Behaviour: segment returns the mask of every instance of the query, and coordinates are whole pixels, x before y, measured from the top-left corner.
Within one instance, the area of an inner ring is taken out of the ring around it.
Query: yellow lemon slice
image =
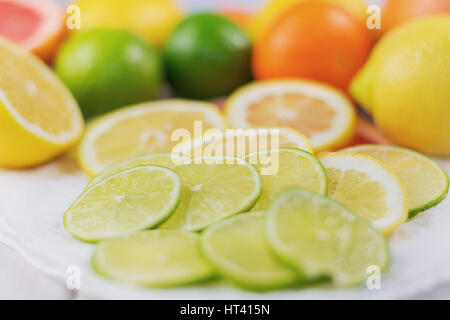
[[[201,124],[203,131],[212,128],[225,129],[225,121],[215,105],[209,103],[172,99],[146,103],[128,107],[100,117],[88,126],[87,131],[79,147],[79,161],[86,172],[92,176],[110,166],[134,157],[154,152],[164,152],[169,151],[181,141],[172,138],[172,134],[175,130],[179,129],[188,134],[194,134],[194,126],[196,121]]]
[[[449,179],[447,173],[435,162],[429,158],[419,153],[403,148],[393,146],[373,145],[362,145],[342,150],[344,152],[355,152],[369,155],[380,160],[393,170],[401,180],[406,189],[408,195],[409,211],[409,216],[411,217],[438,204],[446,197],[449,187]]]
[[[349,100],[340,92],[329,86],[309,81],[295,80],[271,80],[252,83],[243,87],[232,94],[225,104],[225,109],[227,120],[232,127],[237,128],[262,127],[287,127],[295,129],[308,136],[315,151],[338,148],[348,142],[354,136],[356,116],[354,108]]]
[[[363,216],[372,222],[374,226],[387,234],[405,221],[408,215],[408,204],[406,192],[400,180],[394,173],[394,172],[381,162],[369,156],[355,153],[330,153],[322,156],[320,158],[326,170],[328,178],[328,192],[329,196],[336,199],[353,212]]]
[[[81,136],[84,126],[84,122],[78,106],[70,92],[60,81],[45,64],[32,55],[24,51],[12,43],[0,37],[0,166],[13,167],[24,167],[36,165],[46,161],[62,153],[75,143]]]

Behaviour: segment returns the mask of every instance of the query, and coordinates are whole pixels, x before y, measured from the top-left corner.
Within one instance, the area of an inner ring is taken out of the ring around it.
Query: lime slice
[[[201,255],[198,235],[189,231],[175,230],[147,230],[136,232],[123,236],[102,241],[98,245],[92,260],[92,264],[96,272],[107,278],[150,287],[163,287],[184,285],[208,279],[214,277],[214,271]]]
[[[246,213],[238,215],[216,224],[210,227],[203,233],[201,242],[203,251],[208,261],[226,278],[237,285],[246,289],[261,291],[279,288],[291,285],[298,283],[300,279],[299,274],[281,264],[275,257],[266,243],[265,228],[265,213],[261,211],[258,212]]]
[[[267,211],[266,228],[268,243],[281,260],[296,268],[309,278],[330,277],[336,286],[350,286],[359,284],[369,277],[368,268],[375,266],[381,271],[386,270],[389,264],[389,251],[386,239],[364,218],[354,214],[337,202],[329,198],[300,189],[290,189],[281,194]]]
[[[171,153],[152,153],[149,154],[133,158],[130,159],[113,166],[109,167],[101,172],[93,178],[91,180],[88,185],[88,187],[100,181],[109,176],[126,169],[138,166],[149,165],[156,165],[165,167],[169,167],[174,164],[171,159]]]
[[[342,150],[348,152],[362,153],[378,159],[383,162],[394,171],[403,183],[407,191],[409,203],[409,216],[411,217],[440,203],[447,195],[449,188],[449,179],[447,174],[438,164],[422,154],[403,148],[393,146],[373,145],[362,145]]]
[[[299,187],[314,192],[326,195],[327,191],[327,180],[325,170],[319,160],[309,153],[295,148],[281,148],[276,150],[264,151],[260,151],[249,155],[245,158],[261,172],[263,193],[252,209],[252,211],[265,210],[279,193],[286,188]],[[266,159],[270,160],[270,163],[264,165]]]
[[[261,194],[261,179],[256,169],[246,161],[233,157],[205,157],[191,160],[186,163],[176,165],[171,168],[180,175],[183,185],[180,204],[174,214],[160,227],[171,229],[182,229],[196,231],[201,230],[214,223],[234,214],[247,211],[251,208]]]
[[[152,228],[164,221],[173,213],[179,202],[181,190],[181,180],[177,174],[169,169],[158,166],[139,166],[119,172],[93,185],[83,192],[64,215],[64,225],[74,236],[84,241],[92,242],[107,238],[142,229]]]

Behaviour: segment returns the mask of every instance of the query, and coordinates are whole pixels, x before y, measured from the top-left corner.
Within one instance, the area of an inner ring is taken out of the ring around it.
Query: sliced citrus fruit
[[[95,270],[103,276],[112,279],[149,287],[164,287],[185,285],[208,279],[214,276],[213,268],[202,258],[199,243],[199,235],[193,232],[178,230],[146,230],[134,232],[130,234],[102,241],[98,245],[92,259],[92,264]]]
[[[280,263],[273,255],[271,250],[266,243],[265,226],[265,213],[261,211],[258,212],[246,213],[227,219],[208,228],[202,235],[201,243],[204,254],[208,261],[217,269],[219,273],[232,282],[241,287],[252,290],[269,290],[292,285],[299,282],[300,276],[296,272]]]
[[[175,212],[160,228],[181,229],[196,231],[201,230],[214,223],[234,214],[247,211],[251,208],[261,194],[261,179],[257,170],[247,162],[241,159],[233,157],[203,157],[173,166],[173,170],[180,175],[183,185],[180,204]]]
[[[408,204],[406,192],[400,180],[391,169],[378,160],[369,156],[355,153],[329,153],[319,157],[326,169],[328,180],[328,194],[339,201],[352,211],[363,216],[372,222],[375,227],[386,233],[388,233],[397,227],[407,219],[408,213]]]
[[[220,131],[216,130],[207,132],[201,138],[197,138],[190,141],[182,142],[173,148],[172,152],[187,157],[214,156],[232,156],[243,157],[248,154],[258,151],[272,149],[276,149],[280,147],[293,147],[313,153],[313,149],[309,140],[305,135],[293,129],[287,128],[260,128],[256,129],[228,129],[224,131]]]
[[[330,86],[309,81],[297,80],[271,80],[258,82],[245,86],[233,93],[227,101],[225,107],[226,116],[230,125],[235,128],[264,127],[288,127],[298,130],[308,136],[315,151],[337,148],[347,143],[354,136],[356,116],[354,108],[349,100],[340,92]]]
[[[81,194],[64,215],[64,225],[74,236],[84,241],[93,242],[138,230],[152,228],[164,221],[173,213],[179,203],[181,190],[181,178],[170,169],[158,166],[139,166],[121,171],[91,186]]]
[[[194,124],[197,120],[201,123],[203,131],[212,128],[225,129],[225,121],[215,105],[208,103],[173,99],[141,104],[125,108],[102,116],[89,125],[83,140],[79,148],[79,159],[82,166],[87,173],[92,176],[103,170],[107,167],[140,155],[156,152],[171,151],[172,147],[180,142],[171,140],[171,133],[177,129],[184,129],[193,136],[194,130]]]
[[[25,167],[40,164],[60,154],[74,144],[81,136],[84,125],[83,119],[78,106],[72,95],[46,65],[32,55],[24,51],[13,43],[0,37],[0,148],[0,165],[10,167]]]
[[[156,165],[165,167],[169,167],[175,164],[174,163],[171,158],[171,153],[166,153],[153,153],[129,159],[118,164],[107,168],[90,180],[87,187],[88,187],[120,171],[134,167],[138,166],[149,165]]]
[[[393,170],[401,180],[406,189],[408,195],[409,211],[409,216],[412,217],[420,212],[428,209],[436,205],[446,197],[449,189],[449,179],[447,173],[435,162],[429,158],[419,153],[403,148],[393,146],[377,145],[363,145],[345,149],[341,151],[366,154],[380,160]]]
[[[0,36],[3,36],[17,43],[25,49],[34,53],[44,60],[48,61],[54,54],[65,33],[65,17],[64,7],[54,1],[44,0],[35,1],[29,0],[0,0]]]
[[[376,266],[380,272],[386,270],[389,264],[389,251],[386,239],[364,218],[356,215],[332,199],[300,189],[292,189],[284,192],[277,198],[267,212],[266,227],[266,232],[269,245],[277,256],[286,263],[296,268],[306,276],[312,278],[329,277],[336,286],[350,286],[359,284],[370,276],[369,267]]]
[[[248,155],[246,159],[258,169],[261,173],[262,187],[263,190],[261,196],[252,208],[252,211],[263,210],[267,209],[277,195],[286,188],[299,187],[307,190],[325,195],[327,194],[327,181],[325,169],[319,160],[309,153],[298,149],[290,148],[281,148],[268,151],[262,151]]]

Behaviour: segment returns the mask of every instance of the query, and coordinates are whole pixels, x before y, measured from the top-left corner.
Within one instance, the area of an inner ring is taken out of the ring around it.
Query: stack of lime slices
[[[137,143],[142,136],[137,126],[131,131],[137,144],[131,149],[122,149],[133,154],[143,147],[149,153],[117,163],[124,155],[106,145],[89,155],[99,140],[114,138],[115,134],[107,129],[116,126],[119,131],[130,125],[130,116],[123,112],[94,122],[81,145],[81,156],[90,173],[97,173],[64,215],[65,227],[76,237],[84,241],[98,243],[93,259],[94,269],[104,277],[149,287],[169,287],[201,282],[219,276],[242,288],[260,291],[309,285],[326,280],[338,287],[359,285],[365,281],[374,265],[381,271],[388,269],[390,258],[387,236],[408,218],[437,204],[445,198],[449,187],[449,177],[435,162],[416,152],[391,146],[369,145],[355,147],[315,157],[307,137],[293,131],[280,130],[283,144],[274,149],[245,150],[245,154],[227,153],[223,155],[177,158],[178,153],[161,152],[161,145]],[[179,127],[183,120],[180,116],[204,117],[213,126],[223,124],[209,106],[198,104],[183,105],[180,101],[172,101],[166,111],[154,105],[134,107],[131,114],[159,116]],[[200,150],[221,140],[206,140],[194,141],[193,147]]]

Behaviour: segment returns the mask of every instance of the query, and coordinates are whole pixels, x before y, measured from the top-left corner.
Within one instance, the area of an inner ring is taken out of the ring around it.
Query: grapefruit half
[[[45,61],[50,61],[53,55],[64,36],[65,32],[65,15],[64,8],[56,2],[52,0],[0,0],[0,35],[17,43],[23,48],[35,54]]]

